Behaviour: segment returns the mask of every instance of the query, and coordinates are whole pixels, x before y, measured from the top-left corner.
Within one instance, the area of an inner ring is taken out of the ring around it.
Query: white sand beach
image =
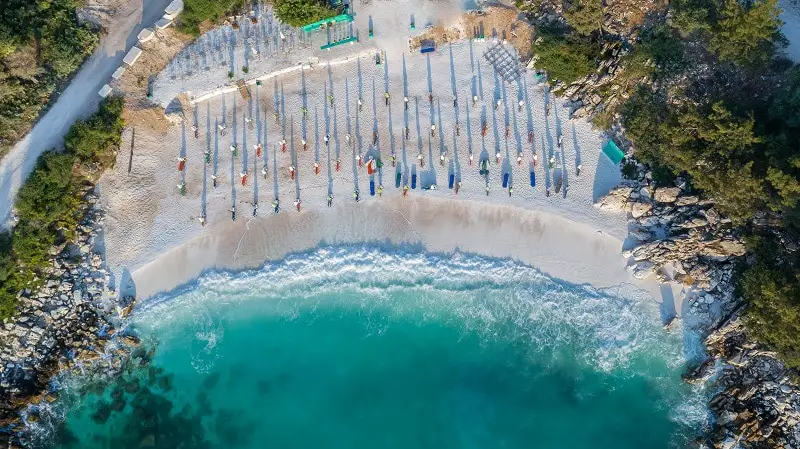
[[[320,51],[286,74],[250,71],[250,100],[245,100],[235,89],[206,83],[207,74],[176,76],[169,66],[155,82],[154,98],[168,97],[182,91],[196,100],[184,114],[186,118],[163,133],[144,128],[136,129],[136,145],[128,172],[132,129],[126,129],[116,167],[102,178],[99,189],[107,214],[104,241],[108,263],[119,277],[123,270],[131,272],[139,299],[176,288],[208,270],[249,268],[324,244],[383,243],[420,246],[429,251],[459,251],[516,259],[567,282],[604,287],[633,282],[621,253],[628,232],[625,214],[600,211],[593,204],[620,181],[619,169],[600,151],[605,139],[585,120],[569,120],[569,110],[528,70],[519,79],[504,83],[483,54],[497,43],[486,29],[486,41],[465,40],[438,46],[436,52],[426,55],[407,50],[408,24],[391,22],[397,34],[353,46],[350,54],[332,53],[329,60]],[[638,282],[660,300],[656,282]],[[479,173],[481,159],[488,161],[488,177]],[[273,199],[280,198],[280,213],[272,211]],[[366,161],[372,158],[375,172],[369,175]],[[380,52],[383,61],[377,66],[373,55]],[[369,46],[390,40],[396,45]],[[185,161],[184,170],[178,171],[179,158]],[[381,9],[385,1],[365,8]],[[513,55],[513,46],[501,47]],[[264,148],[259,158],[256,144]]]

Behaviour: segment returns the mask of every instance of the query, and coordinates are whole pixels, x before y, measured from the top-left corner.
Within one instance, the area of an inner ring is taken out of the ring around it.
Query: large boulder
[[[700,252],[700,254],[707,257],[720,258],[725,258],[733,256],[743,256],[746,252],[746,248],[743,242],[732,240],[713,240],[713,241],[706,243]]]
[[[677,187],[663,187],[655,189],[654,197],[655,201],[663,203],[672,203],[676,201],[681,192],[681,190]]]
[[[651,203],[645,203],[637,202],[631,204],[631,214],[633,218],[637,218],[641,217],[651,211],[653,207]]]

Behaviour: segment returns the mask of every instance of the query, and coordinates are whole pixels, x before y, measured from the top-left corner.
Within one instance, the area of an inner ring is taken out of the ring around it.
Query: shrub
[[[328,7],[328,3],[323,0],[274,0],[273,4],[275,8],[276,14],[279,20],[292,26],[299,27],[311,23],[335,16],[338,12]]]
[[[602,0],[574,0],[572,4],[563,14],[567,24],[579,34],[587,36],[602,29],[604,18]]]
[[[595,70],[599,50],[599,46],[579,37],[569,36],[562,36],[555,33],[542,32],[534,45],[533,50],[538,57],[536,66],[547,71],[551,80],[557,80],[568,84],[587,76]]]
[[[99,111],[85,121],[74,124],[65,139],[65,151],[60,153],[50,151],[41,155],[33,171],[19,192],[16,202],[18,221],[12,233],[0,233],[0,319],[14,314],[18,293],[24,289],[37,287],[36,278],[42,279],[42,270],[49,265],[51,248],[65,237],[70,238],[80,218],[82,184],[86,181],[75,168],[77,163],[103,161],[119,143],[121,131],[124,125],[121,116],[124,101],[119,97],[109,97],[101,103]]]
[[[119,146],[121,134],[124,125],[121,115],[124,104],[122,97],[109,97],[101,103],[98,113],[84,121],[79,121],[75,123],[65,137],[64,145],[66,150],[85,162],[96,162],[105,159],[110,151]]]
[[[96,47],[98,40],[97,31],[79,24],[75,11],[83,3],[75,0],[50,0],[46,1],[6,0],[0,8],[0,156],[4,155],[16,141],[28,132],[40,113],[47,105],[53,92],[59,89]]]
[[[180,31],[196,36],[200,36],[200,24],[206,21],[217,22],[221,17],[237,8],[241,7],[245,3],[241,0],[184,0],[184,10],[179,17],[178,22],[178,27]]]

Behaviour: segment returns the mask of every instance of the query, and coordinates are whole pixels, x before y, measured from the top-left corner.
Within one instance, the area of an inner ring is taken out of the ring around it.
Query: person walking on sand
[[[245,171],[240,173],[241,183],[242,187],[246,185],[248,173]]]
[[[179,189],[179,193],[181,196],[185,196],[185,190],[186,192],[185,186],[185,182],[181,182],[181,183],[177,185],[178,189]]]
[[[329,143],[330,137],[327,133],[324,138],[324,144],[327,146],[329,146]]]
[[[360,113],[363,109],[363,102],[361,98],[358,98],[357,100],[358,110]]]
[[[198,127],[193,125],[191,128],[194,134],[194,136],[196,139],[199,138],[199,129]]]
[[[408,193],[409,190],[409,186],[406,184],[404,184],[403,189],[403,196],[406,197]]]
[[[409,135],[410,133],[409,128],[407,125],[405,128],[405,140],[409,141]]]
[[[533,163],[534,167],[536,167],[538,163],[538,156],[539,155],[535,154],[533,156]]]
[[[551,169],[555,167],[556,160],[554,155],[550,157],[549,162],[549,168],[551,168]]]
[[[363,164],[361,154],[358,154],[355,156],[358,167],[362,167]]]
[[[513,188],[510,183],[508,189],[508,194],[510,198],[512,196]]]
[[[280,203],[278,198],[275,198],[273,202],[272,203],[273,210],[276,215],[279,211],[279,205]]]
[[[280,141],[282,154],[286,152],[286,143],[287,143],[285,139],[281,139]]]
[[[388,106],[389,106],[390,100],[390,95],[388,91],[386,91],[384,95],[385,97],[385,105]]]
[[[331,108],[335,107],[334,106],[334,99],[332,95],[330,93],[328,96],[328,99],[330,103]]]
[[[261,172],[265,180],[267,179],[268,172],[266,167],[262,167]]]
[[[518,111],[521,112],[524,105],[524,101],[522,100],[521,99],[518,103]]]
[[[473,95],[472,99],[473,101],[473,107],[475,107],[476,106],[478,101],[478,97],[477,95]]]
[[[418,161],[419,164],[421,168],[424,167],[424,158],[422,153],[419,153],[417,157]]]
[[[178,164],[178,171],[183,171],[185,167],[186,157],[178,157],[177,159],[179,163]]]
[[[307,116],[307,109],[305,107],[301,107],[301,111],[303,119],[305,120]]]
[[[306,151],[307,149],[307,142],[305,138],[301,138],[301,140],[303,151]]]
[[[521,165],[522,161],[523,157],[522,159],[522,153],[518,153],[517,161],[518,165]]]
[[[436,126],[435,124],[431,124],[431,137],[435,137],[436,135]]]
[[[259,159],[262,155],[262,145],[259,143],[253,146],[256,151],[256,155]]]
[[[471,167],[473,164],[473,158],[474,160],[473,154],[471,151],[469,154],[469,162],[468,162]]]
[[[408,104],[409,100],[407,96],[404,96],[404,107],[407,112],[408,109]]]
[[[259,203],[255,202],[253,204],[253,217],[257,216],[258,204]]]
[[[428,99],[429,97],[429,102],[432,103],[433,103],[433,93],[431,92],[429,92]]]
[[[212,179],[212,183],[213,187],[217,188],[218,176],[216,175],[211,174]]]
[[[496,154],[496,163],[499,164],[501,160],[501,153],[498,151]]]
[[[294,180],[295,178],[295,167],[292,165],[290,165],[289,168],[290,176],[291,180]]]
[[[319,175],[320,167],[318,162],[314,162],[315,175]]]
[[[332,194],[329,193],[327,197],[327,206],[330,207],[332,206],[332,201],[333,199]]]
[[[458,194],[459,191],[462,183],[460,182],[462,181],[458,181],[455,185],[455,194]]]
[[[336,159],[335,164],[335,171],[338,172],[340,171],[340,159]]]
[[[486,196],[489,196],[490,187],[487,185],[486,184],[485,190]]]
[[[232,157],[236,157],[238,153],[238,149],[237,149],[236,145],[231,145],[230,148],[231,153]]]
[[[235,205],[229,209],[231,213],[232,222],[236,220],[236,209]]]
[[[294,202],[295,207],[298,212],[301,210],[301,201],[298,197]]]
[[[395,155],[391,155],[391,163],[392,167],[395,167],[396,165],[396,157]]]
[[[379,184],[377,191],[379,197],[383,196],[382,195],[383,190],[383,186]]]
[[[482,125],[482,129],[481,133],[482,137],[485,137],[488,129],[488,127],[485,121],[483,121]]]
[[[345,135],[345,141],[347,146],[350,146],[351,138],[350,134],[349,133]]]
[[[444,166],[445,160],[445,155],[446,154],[442,153],[440,155],[440,165],[443,166]]]
[[[533,143],[534,134],[533,131],[530,131],[528,134],[528,143],[531,144]]]
[[[360,197],[359,195],[359,191],[358,189],[354,189],[353,196],[355,201],[358,202],[359,202]]]
[[[580,176],[581,175],[582,165],[583,164],[578,164],[576,167],[576,176]]]
[[[205,226],[206,222],[206,217],[205,215],[201,215],[198,219],[201,225],[201,226]]]

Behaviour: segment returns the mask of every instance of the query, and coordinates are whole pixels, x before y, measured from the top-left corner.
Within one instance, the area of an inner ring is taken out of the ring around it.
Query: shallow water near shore
[[[605,291],[560,283],[516,263],[465,255],[443,256],[354,247],[326,248],[291,257],[254,272],[208,275],[173,295],[152,299],[139,308],[132,324],[146,344],[156,347],[150,366],[137,368],[88,394],[68,385],[62,395],[63,426],[46,446],[64,448],[219,448],[310,447],[373,448],[461,448],[472,447],[541,448],[683,448],[701,431],[707,417],[703,392],[680,381],[685,359],[696,356],[679,329],[666,334],[661,328],[657,305],[629,286]]]

